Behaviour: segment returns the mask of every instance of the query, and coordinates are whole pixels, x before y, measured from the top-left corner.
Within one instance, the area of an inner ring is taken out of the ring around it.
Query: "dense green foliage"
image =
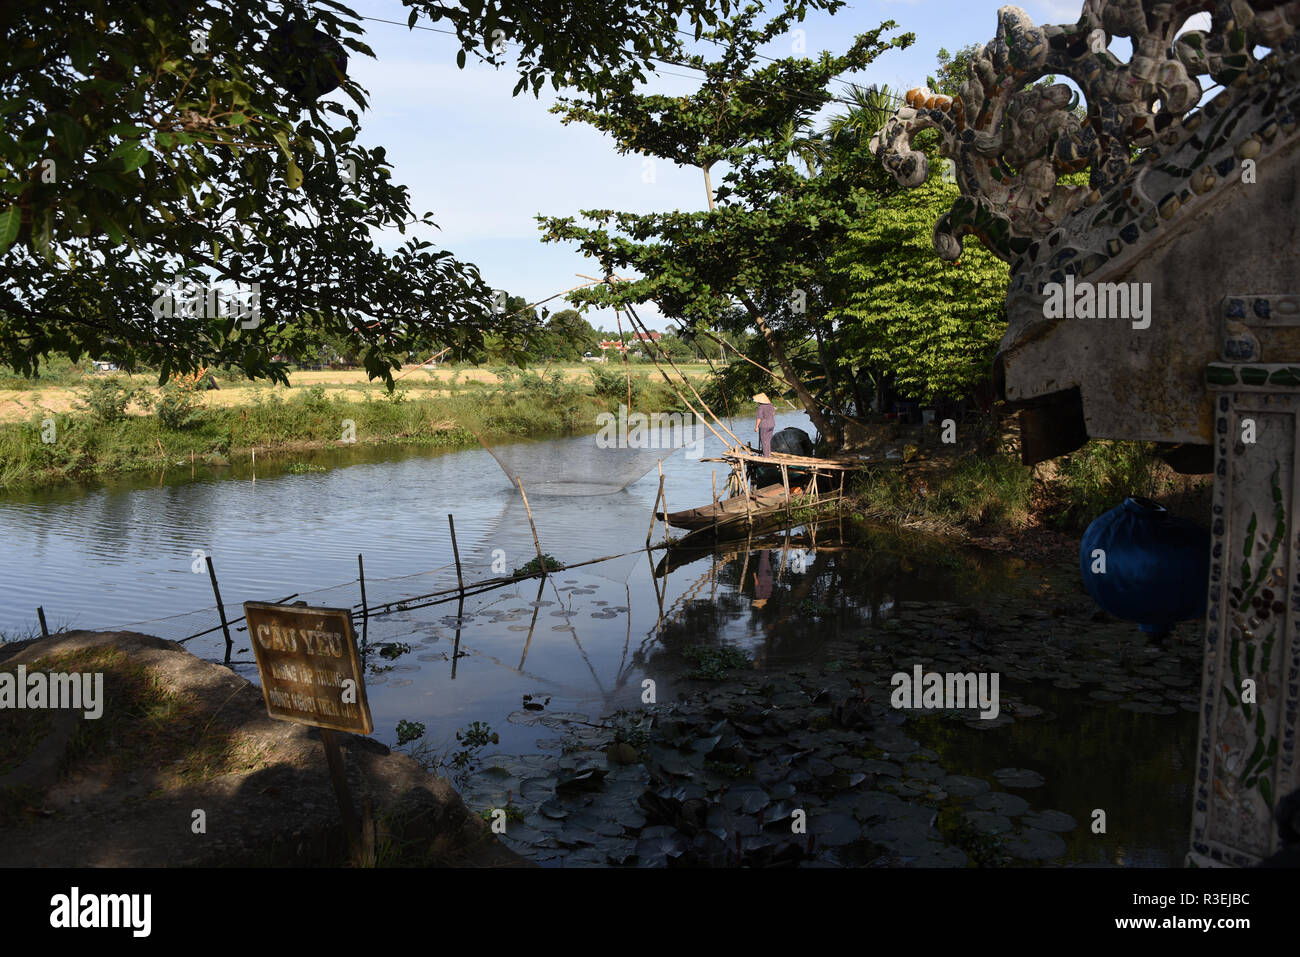
[[[950,207],[957,194],[957,186],[941,181],[937,162],[931,164],[931,176],[923,186],[882,198],[860,221],[831,256],[831,269],[842,277],[847,290],[845,305],[831,314],[839,321],[838,345],[853,368],[868,370],[876,375],[891,374],[900,392],[922,399],[967,394],[975,384],[986,377],[1005,326],[1006,265],[976,243],[970,243],[958,264],[947,264],[936,255],[931,238],[934,224]]]

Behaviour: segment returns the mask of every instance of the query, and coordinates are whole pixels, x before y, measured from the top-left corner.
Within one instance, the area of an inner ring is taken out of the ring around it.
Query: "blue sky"
[[[649,171],[644,156],[618,156],[609,138],[581,124],[564,125],[547,109],[555,102],[547,87],[537,99],[527,92],[510,96],[518,75],[506,66],[498,71],[470,60],[463,71],[455,66],[456,41],[452,36],[406,27],[407,9],[397,0],[355,0],[351,5],[360,15],[399,23],[365,21],[366,40],[378,59],[352,55],[348,71],[370,94],[370,109],[362,115],[362,141],[386,147],[396,181],[409,187],[416,212],[431,211],[440,228],[421,236],[477,265],[488,283],[534,302],[582,282],[575,273],[595,274],[596,266],[570,245],[542,244],[534,215],[576,215],[580,209],[609,208],[639,212],[704,209],[706,200],[700,171],[657,160]],[[987,42],[995,34],[999,0],[856,0],[833,17],[813,15],[803,23],[807,53],[844,51],[853,36],[891,19],[917,39],[909,50],[889,52],[852,80],[904,90],[924,84],[927,74],[935,73],[937,50]],[[1021,5],[1038,24],[1077,22],[1081,0],[1022,0]],[[698,85],[683,68],[661,68],[677,75],[653,77],[647,90],[672,95],[688,93]],[[613,313],[590,312],[587,318],[598,327],[614,328]],[[649,304],[639,311],[653,329],[666,324]],[[768,47],[768,55],[789,55],[791,39]],[[566,307],[557,300],[547,305],[553,310]]]

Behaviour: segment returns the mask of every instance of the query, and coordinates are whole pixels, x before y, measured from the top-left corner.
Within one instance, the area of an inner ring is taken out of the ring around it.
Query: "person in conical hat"
[[[759,433],[763,456],[771,456],[771,441],[775,426],[775,418],[774,407],[769,397],[763,391],[753,395],[753,400],[757,403],[756,424],[755,431]]]

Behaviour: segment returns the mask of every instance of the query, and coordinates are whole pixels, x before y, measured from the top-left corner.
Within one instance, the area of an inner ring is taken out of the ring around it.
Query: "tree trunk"
[[[742,302],[764,338],[772,355],[777,361],[786,379],[793,387],[813,424],[834,450],[840,447],[842,439],[837,430],[833,429],[814,398],[795,372],[783,348],[755,304],[747,294],[742,297]]]

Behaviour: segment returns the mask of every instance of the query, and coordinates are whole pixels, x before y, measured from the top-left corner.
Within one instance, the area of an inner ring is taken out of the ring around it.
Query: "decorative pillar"
[[[1215,407],[1215,463],[1211,565],[1193,822],[1187,863],[1193,866],[1250,866],[1279,849],[1280,842],[1271,821],[1277,800],[1300,786],[1296,736],[1300,697],[1300,539],[1294,518],[1300,501],[1300,365],[1249,361],[1210,363],[1205,376]],[[1246,327],[1300,326],[1300,296],[1241,296],[1223,300],[1224,358],[1260,359],[1258,341]]]

